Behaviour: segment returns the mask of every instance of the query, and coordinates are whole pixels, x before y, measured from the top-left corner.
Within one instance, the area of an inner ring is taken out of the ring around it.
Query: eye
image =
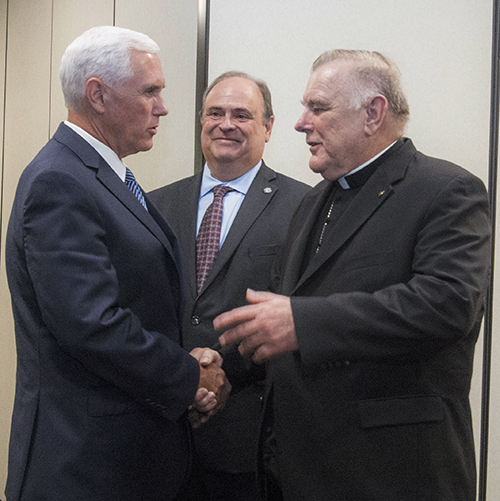
[[[325,103],[318,101],[313,100],[309,101],[302,101],[302,105],[311,113],[315,115],[318,115],[322,113],[330,110],[332,108],[326,103]]]
[[[149,97],[155,97],[161,93],[161,89],[158,87],[154,86],[154,87],[147,88],[145,91],[145,95],[146,95]]]
[[[310,106],[309,109],[313,114],[318,115],[326,111],[328,111],[328,108],[324,107],[316,106]]]

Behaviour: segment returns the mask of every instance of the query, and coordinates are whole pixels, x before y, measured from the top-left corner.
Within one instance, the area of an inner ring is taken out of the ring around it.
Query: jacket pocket
[[[431,422],[438,422],[443,420],[443,404],[442,399],[438,396],[411,396],[382,399],[358,401],[361,428],[366,428],[412,424]]]

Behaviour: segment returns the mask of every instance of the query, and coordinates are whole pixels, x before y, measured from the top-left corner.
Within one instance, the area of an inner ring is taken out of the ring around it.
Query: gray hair
[[[342,60],[352,62],[354,67],[350,74],[351,78],[350,87],[351,91],[350,104],[353,109],[359,109],[367,105],[374,96],[382,95],[387,99],[389,110],[395,118],[404,125],[409,120],[409,105],[401,86],[399,69],[380,53],[375,51],[335,49],[322,53],[314,62],[312,66],[312,73],[320,67],[333,61]]]
[[[267,84],[262,80],[252,76],[244,72],[234,71],[229,71],[222,74],[218,77],[208,86],[203,95],[202,108],[200,112],[200,117],[203,117],[207,97],[213,88],[219,83],[227,79],[234,77],[244,78],[256,84],[260,91],[264,102],[263,119],[263,124],[266,125],[273,114],[271,94]]]
[[[74,40],[66,49],[62,57],[59,74],[67,108],[78,110],[85,97],[85,84],[90,77],[97,77],[110,87],[118,86],[133,75],[130,60],[130,53],[132,49],[156,54],[159,50],[158,45],[150,38],[144,34],[123,28],[111,26],[102,26],[92,28],[85,32]]]

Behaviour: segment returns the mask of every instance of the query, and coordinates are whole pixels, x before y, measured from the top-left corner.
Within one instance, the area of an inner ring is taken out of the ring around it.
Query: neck
[[[250,170],[259,162],[257,161],[254,165],[248,166],[239,165],[235,162],[224,164],[217,163],[215,164],[209,164],[207,161],[207,164],[213,177],[218,180],[222,182],[226,182],[231,181],[240,177],[247,173]]]
[[[86,114],[69,108],[67,120],[72,123],[78,126],[86,132],[107,146],[114,150],[111,146],[106,140],[97,122],[90,117]]]

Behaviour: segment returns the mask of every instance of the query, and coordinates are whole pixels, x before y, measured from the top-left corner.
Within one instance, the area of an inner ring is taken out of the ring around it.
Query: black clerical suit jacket
[[[274,291],[290,296],[299,350],[273,359],[269,367],[266,409],[274,408],[273,423],[278,445],[278,463],[286,501],[473,501],[475,497],[475,462],[469,396],[474,350],[482,317],[489,266],[490,232],[487,195],[482,181],[454,164],[419,154],[409,139],[400,140],[383,158],[378,167],[338,219],[329,225],[320,251],[303,267],[304,255],[312,229],[318,224],[318,216],[329,192],[330,183],[323,181],[307,194],[292,221],[273,284]]]

